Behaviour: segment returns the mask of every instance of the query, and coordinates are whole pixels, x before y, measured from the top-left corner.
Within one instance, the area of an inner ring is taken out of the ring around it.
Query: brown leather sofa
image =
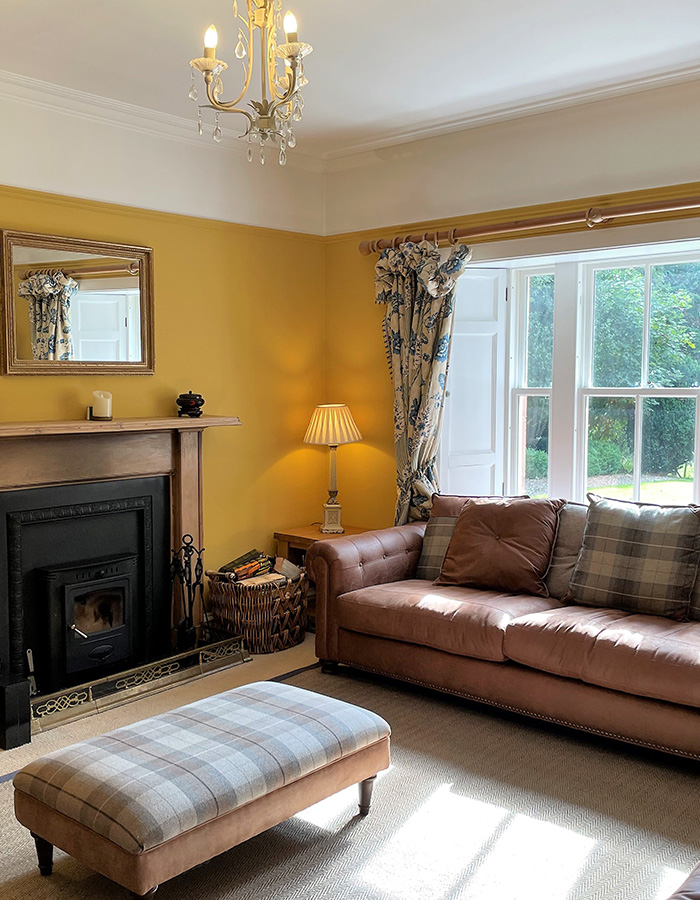
[[[415,683],[562,725],[691,758],[700,758],[700,621],[681,621],[608,609],[566,605],[551,584],[549,597],[507,594],[464,587],[439,587],[415,577],[426,523],[416,523],[315,543],[308,551],[306,562],[317,588],[316,650],[327,671],[341,664]],[[563,538],[561,520],[550,575],[555,578],[558,546]],[[572,510],[578,516],[577,533],[582,535],[585,513]]]

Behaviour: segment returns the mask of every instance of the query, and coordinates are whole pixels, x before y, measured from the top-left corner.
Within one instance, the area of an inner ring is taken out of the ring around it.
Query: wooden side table
[[[304,566],[306,552],[313,543],[319,540],[326,540],[364,533],[367,529],[345,526],[344,534],[330,534],[322,533],[318,525],[305,525],[273,533],[277,543],[277,555],[286,558],[300,566]],[[315,631],[315,585],[310,581],[307,597],[308,608],[309,631]]]

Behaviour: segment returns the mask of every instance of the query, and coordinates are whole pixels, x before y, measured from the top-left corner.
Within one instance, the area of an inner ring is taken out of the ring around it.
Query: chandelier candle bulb
[[[218,33],[215,26],[211,25],[205,33],[204,42],[204,58],[211,59],[215,58],[215,53],[218,42]]]
[[[288,11],[285,15],[283,22],[283,29],[285,33],[287,43],[298,43],[298,27],[296,18],[292,12]]]

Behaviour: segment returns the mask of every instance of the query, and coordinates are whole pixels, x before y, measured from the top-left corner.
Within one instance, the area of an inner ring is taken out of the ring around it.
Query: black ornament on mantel
[[[172,550],[171,567],[171,577],[174,587],[175,581],[179,582],[183,609],[183,617],[177,625],[177,646],[179,651],[183,652],[195,648],[197,637],[197,630],[194,624],[194,609],[198,595],[200,600],[205,624],[209,625],[208,615],[204,602],[203,589],[203,576],[204,572],[202,556],[204,549],[195,549],[192,535],[187,534],[183,536],[183,543],[179,550]],[[193,567],[193,557],[197,558]]]
[[[187,416],[197,418],[202,415],[202,411],[201,407],[206,403],[201,394],[191,392],[191,390],[187,393],[183,393],[179,395],[176,401],[179,408],[178,413],[178,417]]]

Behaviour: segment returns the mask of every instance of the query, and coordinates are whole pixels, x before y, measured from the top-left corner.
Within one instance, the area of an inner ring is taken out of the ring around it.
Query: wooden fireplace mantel
[[[130,432],[198,431],[215,426],[233,426],[242,425],[239,417],[230,417],[206,415],[197,418],[181,417],[125,418],[108,421],[80,420],[21,422],[0,423],[0,440],[6,438],[46,435],[123,433]]]
[[[192,533],[198,546],[203,545],[202,491],[202,440],[204,431],[212,427],[242,425],[238,417],[203,415],[198,418],[181,417],[125,418],[109,421],[79,420],[0,423],[0,491],[154,476],[170,477],[172,498],[171,521],[172,546],[179,546],[183,534]]]

